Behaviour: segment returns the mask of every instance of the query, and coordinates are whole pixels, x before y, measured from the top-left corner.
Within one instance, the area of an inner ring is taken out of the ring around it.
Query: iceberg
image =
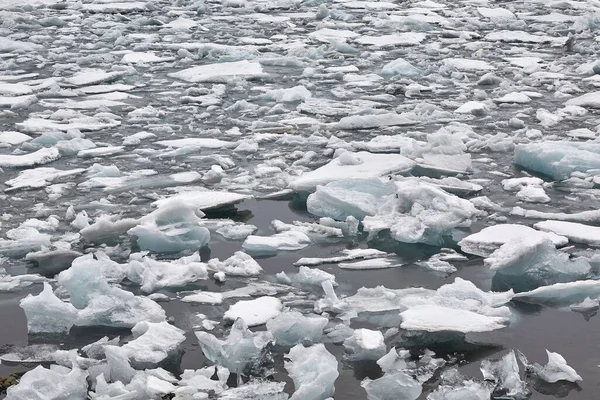
[[[18,384],[7,389],[6,399],[13,400],[80,400],[86,398],[88,386],[87,379],[88,373],[76,367],[72,369],[54,365],[49,369],[39,366],[23,375]]]
[[[140,289],[145,293],[151,293],[162,288],[181,288],[191,283],[208,278],[208,273],[206,264],[199,262],[199,256],[198,260],[183,258],[174,262],[158,261],[148,257],[139,257],[141,258],[131,260],[127,268],[127,278],[131,281],[140,285]]]
[[[391,373],[387,373],[381,378],[374,380],[366,379],[361,382],[361,386],[366,390],[368,400],[414,400],[418,399],[422,392],[422,385],[417,381],[402,371]]]
[[[259,62],[251,62],[246,59],[241,61],[227,62],[197,66],[177,72],[168,74],[172,78],[183,80],[192,83],[208,82],[217,83],[226,83],[232,79],[238,78],[251,79],[261,78],[266,76]]]
[[[153,323],[142,321],[136,324],[132,329],[134,339],[124,345],[120,348],[128,357],[133,366],[137,368],[148,368],[156,366],[167,358],[185,339],[184,331],[171,325],[166,322]]]
[[[544,286],[525,292],[518,293],[514,295],[514,299],[517,300],[531,303],[553,305],[561,306],[562,305],[569,305],[582,302],[587,298],[595,299],[600,298],[600,281],[596,280],[580,280],[575,282],[560,283]]]
[[[481,364],[481,369],[484,379],[495,382],[497,385],[494,396],[505,396],[514,399],[525,399],[531,394],[527,387],[526,383],[521,380],[519,373],[519,368],[514,350],[512,350],[499,360],[484,360]]]
[[[465,333],[474,332],[487,332],[505,328],[509,323],[508,318],[483,315],[472,311],[450,308],[437,305],[421,305],[412,307],[407,310],[400,313],[402,320],[400,327],[404,329],[432,332],[445,332],[447,331]]]
[[[557,235],[567,237],[572,242],[586,244],[594,246],[600,246],[600,227],[593,226],[579,223],[553,220],[549,220],[535,223],[533,228],[546,232],[551,232]]]

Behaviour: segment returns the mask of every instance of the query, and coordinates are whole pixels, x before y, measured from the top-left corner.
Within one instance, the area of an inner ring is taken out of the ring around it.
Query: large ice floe
[[[0,0],[0,205],[0,333],[0,396],[12,400],[465,400],[562,398],[593,399],[598,380],[595,318],[600,306],[600,58],[600,3],[596,0],[434,1],[302,0]]]

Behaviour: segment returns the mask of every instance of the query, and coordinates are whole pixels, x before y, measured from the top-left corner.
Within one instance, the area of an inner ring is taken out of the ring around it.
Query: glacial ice
[[[557,353],[546,350],[548,358],[548,363],[543,366],[537,363],[530,364],[529,362],[523,353],[519,352],[519,357],[528,372],[537,376],[547,382],[552,383],[563,381],[575,382],[583,380],[572,367],[569,366],[563,356]]]
[[[213,362],[226,368],[230,371],[234,373],[248,374],[252,369],[259,368],[265,356],[265,348],[274,341],[272,334],[268,331],[260,331],[255,333],[250,331],[243,319],[237,319],[233,324],[228,337],[224,340],[220,340],[211,334],[204,332],[195,332],[203,352],[207,358]]]
[[[194,67],[177,72],[169,74],[170,77],[193,83],[205,82],[226,83],[231,79],[237,78],[254,79],[268,76],[264,73],[260,64],[256,62],[250,62],[246,59],[241,61],[227,62],[214,64],[210,64]]]
[[[54,365],[49,369],[39,366],[23,375],[18,384],[7,389],[7,394],[6,399],[15,400],[79,400],[85,398],[87,394],[88,385],[86,380],[88,373],[76,367],[71,369]]]
[[[420,383],[402,371],[391,373],[387,373],[382,377],[375,380],[365,379],[361,384],[367,392],[367,398],[370,400],[416,400],[422,394],[422,387]]]
[[[528,291],[515,294],[514,299],[517,300],[531,303],[564,306],[582,302],[587,298],[595,299],[600,298],[600,281],[596,280],[580,280],[575,282],[557,283],[541,287]]]
[[[184,331],[171,325],[166,322],[152,323],[143,321],[137,323],[132,329],[134,339],[129,342],[120,348],[129,358],[133,365],[137,367],[149,368],[157,365],[168,357],[185,339]]]
[[[251,300],[242,300],[231,306],[225,313],[223,317],[225,320],[234,321],[241,318],[250,327],[264,324],[271,319],[277,317],[281,313],[283,306],[280,300],[274,297],[264,296]]]
[[[327,318],[312,315],[306,316],[296,311],[286,311],[266,322],[267,330],[272,333],[277,345],[290,347],[299,344],[307,346],[320,342],[323,334],[323,330],[328,322]]]
[[[359,152],[355,153],[342,153],[339,158],[334,159],[327,164],[315,170],[306,173],[290,183],[289,187],[298,192],[314,192],[318,185],[325,185],[331,182],[346,179],[362,179],[375,178],[385,176],[392,174],[403,174],[409,172],[414,165],[414,162],[399,154],[374,154],[366,152]]]
[[[509,224],[500,224],[487,227],[476,233],[463,238],[458,244],[463,252],[486,257],[490,255],[504,244],[516,238],[538,236],[550,239],[555,246],[562,246],[568,243],[567,237],[557,235],[553,233],[539,232],[525,225]]]
[[[541,173],[550,177],[556,180],[563,180],[569,178],[573,172],[586,172],[592,169],[600,169],[600,145],[593,143],[574,142],[566,141],[546,141],[546,142],[517,145],[515,148],[515,163],[529,170]]]
[[[534,228],[546,232],[552,232],[560,236],[566,237],[571,241],[577,243],[581,243],[596,246],[600,246],[600,228],[594,226],[572,222],[547,220],[549,221],[544,221],[534,224]]]
[[[519,368],[514,350],[512,350],[499,360],[484,360],[481,364],[480,368],[483,375],[484,379],[495,382],[497,385],[496,390],[500,395],[515,399],[526,399],[530,394],[525,382],[522,381],[519,374]]]
[[[386,353],[386,347],[383,335],[380,331],[376,331],[367,329],[356,329],[351,337],[350,337],[343,342],[344,348],[350,359],[355,361],[364,360],[377,360],[383,357]]]
[[[208,273],[206,264],[202,263],[198,260],[190,260],[188,263],[183,260],[179,260],[172,262],[158,261],[148,257],[137,257],[130,260],[126,273],[129,280],[140,285],[140,289],[145,293],[151,293],[162,288],[180,288],[197,281],[208,278]]]
[[[290,361],[285,361],[285,367],[294,383],[295,391],[290,400],[325,400],[333,396],[334,392],[334,384],[339,375],[338,368],[338,363],[335,357],[329,353],[323,344],[318,344],[308,347],[298,344],[292,348],[286,356]]]

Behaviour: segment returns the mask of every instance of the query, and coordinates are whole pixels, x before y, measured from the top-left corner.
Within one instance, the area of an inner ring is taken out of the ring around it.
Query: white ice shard
[[[327,281],[331,283],[333,286],[337,286],[336,280],[334,275],[317,268],[311,268],[304,266],[300,266],[297,273],[292,278],[292,283],[296,285],[304,288],[308,288],[321,287],[323,282]]]
[[[480,369],[485,380],[496,382],[497,386],[496,390],[500,390],[502,395],[514,399],[526,399],[530,393],[525,382],[522,381],[519,374],[519,368],[514,350],[512,350],[499,360],[486,360],[482,361]]]
[[[184,331],[166,322],[153,323],[142,321],[136,324],[132,329],[134,339],[121,347],[126,353],[129,358],[132,365],[141,368],[149,368],[157,365],[168,357],[185,339]]]
[[[307,201],[307,209],[311,214],[323,217],[330,217],[339,221],[344,221],[349,215],[361,220],[368,215],[372,216],[376,214],[381,204],[383,198],[394,195],[396,191],[395,185],[391,182],[384,182],[378,178],[372,178],[370,179],[358,179],[334,181],[323,186],[320,185],[316,187],[316,191],[308,196]]]
[[[506,179],[502,181],[503,189],[510,191],[518,191],[517,198],[526,202],[543,203],[550,202],[550,197],[546,194],[542,185],[544,182],[542,179],[533,177],[523,177],[521,178],[516,178]]]
[[[61,170],[50,167],[37,167],[39,168],[30,169],[22,171],[14,178],[6,181],[5,184],[10,187],[4,190],[7,192],[20,189],[37,188],[41,188],[50,185],[53,181],[61,178],[75,176],[83,173],[86,169],[80,168],[65,170]]]
[[[312,241],[305,233],[295,230],[291,230],[268,236],[262,236],[252,235],[248,236],[242,245],[243,249],[252,254],[274,254],[280,251],[292,251],[299,250],[306,247],[312,243]]]
[[[265,296],[250,300],[243,300],[238,302],[231,306],[225,313],[223,317],[226,320],[234,321],[238,319],[243,319],[248,326],[251,327],[264,324],[271,319],[277,317],[281,312],[283,308],[281,301],[277,298],[269,296]]]
[[[338,369],[338,363],[335,357],[329,353],[323,344],[318,344],[308,347],[298,344],[290,350],[286,356],[290,361],[285,361],[285,367],[294,383],[295,391],[290,400],[324,400],[333,396],[335,390],[334,384],[339,375]]]
[[[289,347],[299,344],[308,346],[320,342],[323,335],[323,330],[329,321],[327,318],[312,315],[306,316],[296,311],[286,311],[266,322],[266,327],[272,333],[277,345]]]
[[[250,195],[219,191],[185,191],[165,199],[158,200],[153,203],[154,206],[160,207],[172,201],[180,200],[188,206],[199,209],[203,211],[230,207],[253,197]]]
[[[362,179],[375,178],[393,174],[401,174],[409,172],[415,164],[413,161],[399,154],[375,154],[364,152],[351,153],[345,152],[325,165],[315,170],[306,173],[290,183],[290,188],[298,192],[313,192],[318,185],[325,185],[331,182],[346,179]]]
[[[325,258],[302,258],[293,264],[299,266],[314,266],[327,263],[337,263],[341,262],[354,260],[359,259],[369,259],[374,258],[383,257],[389,253],[387,253],[376,249],[367,249],[344,249],[341,256],[337,256]]]
[[[356,361],[365,360],[378,360],[386,354],[386,347],[383,334],[381,332],[367,329],[356,329],[351,337],[350,337],[343,342],[344,350],[349,354],[349,358]]]
[[[600,92],[594,92],[590,93],[587,93],[578,97],[570,99],[566,102],[566,105],[585,107],[592,108],[600,108]]]
[[[168,74],[170,77],[183,80],[191,83],[206,82],[226,83],[230,80],[235,78],[254,79],[268,76],[263,71],[261,64],[257,62],[251,62],[246,59],[241,61],[227,62],[197,66],[177,72]]]
[[[459,373],[457,367],[448,369],[442,373],[442,382],[436,389],[427,396],[427,400],[490,400],[492,389],[491,385],[485,382],[477,382],[472,380],[468,380]]]
[[[273,337],[271,333],[267,331],[251,332],[248,328],[243,319],[239,319],[234,322],[228,337],[224,340],[220,340],[211,334],[204,332],[195,332],[201,347],[206,357],[213,362],[226,368],[233,373],[247,374],[253,368],[260,366],[265,355],[265,348],[273,341]]]
[[[0,167],[7,168],[14,168],[31,167],[33,166],[47,164],[60,158],[61,156],[58,150],[54,146],[49,148],[43,148],[32,153],[20,155],[0,155]]]
[[[548,358],[548,363],[543,366],[537,363],[530,364],[525,355],[521,352],[519,352],[519,357],[528,372],[532,373],[547,382],[552,383],[562,381],[575,382],[583,380],[581,376],[571,367],[567,363],[563,356],[557,353],[546,350]]]
[[[13,400],[78,400],[86,398],[88,386],[87,379],[88,373],[76,367],[72,369],[55,365],[49,369],[39,366],[23,375],[17,385],[9,387],[7,391],[6,399]]]
[[[470,202],[450,194],[435,186],[418,180],[402,180],[395,183],[397,187],[396,195],[386,200],[379,208],[376,216],[368,216],[363,219],[363,228],[373,236],[384,230],[389,229],[392,237],[399,242],[410,243],[417,243],[440,244],[443,237],[451,233],[454,228],[469,226],[479,212]]]
[[[590,272],[591,267],[588,261],[583,258],[571,260],[568,254],[556,249],[552,241],[546,237],[534,235],[535,236],[523,236],[514,238],[505,243],[485,260],[485,264],[492,270],[505,275],[513,275],[518,276],[527,275],[543,285],[557,282],[582,279]]]
[[[525,225],[511,224],[500,224],[487,227],[476,233],[463,238],[458,244],[464,252],[481,256],[486,257],[490,255],[501,246],[511,240],[516,238],[523,237],[541,236],[549,239],[553,242],[555,246],[562,246],[568,243],[567,237],[557,235],[553,233],[540,232]]]
[[[437,305],[420,305],[408,309],[400,314],[402,319],[401,328],[409,330],[415,330],[431,332],[443,332],[448,331],[465,333],[474,332],[486,332],[504,328],[507,326],[508,322],[507,318],[503,317],[488,316],[471,311],[445,307]]]
[[[286,400],[290,397],[283,391],[285,386],[284,382],[260,381],[255,382],[251,380],[251,382],[238,387],[230,388],[220,394],[219,399],[222,400]],[[183,398],[180,400],[188,400],[187,398]],[[179,398],[175,398],[174,400],[179,400]],[[196,400],[192,398],[191,400]]]
[[[422,70],[414,66],[403,58],[398,58],[398,59],[391,61],[384,66],[381,71],[381,75],[387,78],[407,78],[414,79],[418,78],[423,74]]]
[[[341,118],[337,125],[340,130],[354,130],[363,129],[380,128],[392,126],[398,126],[413,125],[417,123],[415,118],[410,114],[385,113],[381,114],[353,115]]]
[[[561,180],[569,178],[573,172],[584,172],[594,169],[600,169],[600,144],[592,142],[552,141],[545,141],[545,142],[517,145],[515,149],[515,163],[529,170],[541,173],[556,180]]]
[[[172,262],[155,260],[148,257],[137,257],[130,261],[127,270],[127,276],[129,280],[140,285],[143,293],[151,293],[159,289],[167,287],[180,288],[200,280],[209,278],[206,264],[199,261],[199,256],[196,260],[185,257]]]
[[[600,227],[572,222],[550,220],[535,223],[533,227],[545,232],[552,232],[558,235],[566,237],[571,241],[577,243],[581,243],[596,246],[600,246]]]
[[[600,281],[596,280],[580,280],[574,282],[560,283],[544,286],[525,292],[515,294],[514,299],[531,303],[554,305],[569,305],[581,302],[587,298],[595,299],[600,298]]]

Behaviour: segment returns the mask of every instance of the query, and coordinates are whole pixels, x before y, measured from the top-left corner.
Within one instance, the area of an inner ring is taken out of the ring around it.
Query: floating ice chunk
[[[531,98],[525,94],[521,92],[511,92],[499,98],[493,100],[498,103],[512,103],[523,104],[531,102]]]
[[[368,215],[375,215],[381,204],[382,198],[395,194],[396,188],[392,182],[384,183],[378,178],[372,178],[370,179],[363,179],[343,180],[331,182],[324,186],[317,186],[316,191],[307,197],[307,209],[311,214],[324,217],[330,217],[339,221],[344,221],[349,215],[361,220]]]
[[[408,78],[415,79],[420,77],[424,73],[420,69],[414,66],[404,59],[403,58],[399,58],[390,62],[383,67],[381,71],[381,75],[387,78]]]
[[[360,44],[373,46],[377,48],[381,48],[397,46],[403,46],[418,45],[426,38],[426,34],[418,32],[403,32],[403,33],[378,36],[362,36],[354,39],[355,42]]]
[[[33,333],[68,333],[75,322],[77,317],[77,311],[71,304],[63,302],[54,295],[52,288],[48,283],[44,283],[44,289],[39,295],[35,296],[30,294],[20,301],[20,307],[24,310],[27,320],[28,332]]]
[[[165,312],[158,304],[148,298],[137,296],[130,292],[109,285],[106,279],[101,275],[97,264],[82,262],[76,263],[69,269],[60,273],[58,277],[58,282],[65,287],[69,294],[71,304],[78,309],[75,324],[79,326],[99,326],[132,327],[138,322],[142,321],[155,322],[165,321]]]
[[[600,281],[594,280],[582,280],[574,282],[558,283],[547,286],[543,286],[530,291],[515,294],[514,299],[530,303],[556,305],[569,305],[583,301],[588,297],[592,299],[600,298]]]
[[[235,276],[243,276],[247,277],[260,275],[263,271],[260,265],[249,255],[241,251],[237,251],[230,257],[222,262],[216,260],[210,260],[208,265],[211,270],[221,271],[228,275]]]
[[[204,332],[195,332],[201,347],[206,357],[213,362],[226,368],[233,373],[239,373],[247,375],[255,368],[259,367],[263,360],[266,354],[265,349],[273,340],[272,334],[268,331],[251,332],[248,328],[243,319],[237,319],[232,326],[230,333],[226,340],[220,340],[211,334]]]
[[[471,311],[444,307],[437,305],[422,305],[410,308],[400,314],[402,319],[401,328],[409,330],[417,330],[431,332],[443,332],[448,331],[465,333],[474,332],[486,332],[504,328],[508,325],[508,318],[482,315]]]
[[[477,12],[482,16],[486,18],[493,20],[497,20],[516,19],[515,15],[510,10],[503,8],[492,8],[478,7]]]
[[[534,143],[515,146],[515,163],[533,171],[539,172],[558,180],[569,178],[573,172],[585,172],[591,169],[596,169],[600,168],[600,145],[588,142],[548,141],[540,143]]]
[[[233,224],[231,225],[225,225],[217,229],[216,233],[222,236],[226,239],[231,240],[244,240],[250,235],[256,232],[258,229],[256,226],[248,224]]]
[[[165,322],[153,323],[143,321],[137,323],[132,329],[134,339],[120,348],[126,352],[133,365],[143,368],[148,368],[157,365],[168,357],[185,339],[184,331]]]
[[[119,71],[107,72],[102,70],[96,69],[85,69],[64,81],[66,84],[76,86],[85,86],[92,85],[105,82],[109,82],[114,81],[126,75],[128,73],[125,71]]]
[[[240,142],[232,142],[211,138],[184,138],[180,139],[164,140],[155,142],[155,144],[165,147],[174,148],[189,148],[187,147],[199,148],[218,149],[223,148],[236,147]]]
[[[152,204],[155,206],[160,207],[171,201],[181,200],[187,205],[194,208],[197,208],[203,211],[224,208],[228,208],[245,200],[253,198],[251,195],[241,194],[231,192],[209,191],[186,191],[164,199],[157,200]]]
[[[53,366],[49,369],[39,366],[34,369],[26,373],[21,378],[18,384],[8,388],[6,398],[10,400],[78,400],[86,398],[88,386],[87,379],[88,373],[76,367],[72,369],[59,366]]]
[[[0,145],[9,146],[17,145],[32,140],[31,136],[18,132],[6,131],[4,132],[0,132]]]
[[[292,279],[293,283],[302,287],[320,287],[324,281],[329,281],[332,285],[337,286],[337,284],[335,280],[335,276],[322,270],[315,268],[309,268],[305,266],[300,266],[299,271]]]
[[[18,96],[10,97],[0,96],[0,108],[10,108],[14,110],[17,109],[24,109],[36,103],[39,99],[34,95],[26,95],[22,96]]]
[[[254,254],[273,254],[282,251],[292,251],[299,250],[306,247],[312,243],[312,241],[305,233],[295,230],[291,230],[279,233],[270,236],[262,236],[252,235],[248,236],[242,245],[245,251]]]
[[[519,352],[519,358],[524,365],[527,371],[534,374],[545,381],[551,383],[562,381],[575,382],[583,380],[581,376],[571,367],[567,363],[563,356],[557,353],[546,350],[548,358],[548,363],[542,367],[539,363],[530,364],[529,362],[523,353]]]
[[[129,2],[118,2],[98,3],[86,4],[82,5],[82,9],[88,12],[95,13],[119,13],[138,12],[142,12],[146,10],[146,3],[138,1],[133,1]]]
[[[491,388],[489,384],[468,380],[459,374],[457,368],[452,368],[445,371],[442,375],[442,382],[433,392],[428,395],[427,400],[489,400],[491,396]]]
[[[19,172],[18,176],[5,182],[6,185],[10,187],[4,191],[9,191],[28,188],[41,188],[50,185],[54,180],[66,177],[82,174],[86,170],[82,168],[78,168],[69,170],[61,170],[49,167],[38,167],[40,168],[31,169]]]
[[[174,58],[170,57],[162,57],[158,56],[153,52],[132,52],[130,53],[126,53],[123,57],[121,61],[124,63],[129,63],[133,64],[142,63],[142,64],[149,63],[153,63],[164,62],[174,60]]]
[[[332,354],[328,352],[323,344],[318,344],[308,347],[298,344],[290,350],[286,357],[291,361],[285,361],[285,367],[294,383],[295,391],[290,400],[325,400],[334,394],[334,384],[339,375],[338,369],[338,363],[336,359]]]
[[[416,180],[396,181],[397,190],[396,196],[385,201],[378,210],[377,215],[365,217],[363,221],[364,230],[368,232],[373,236],[384,230],[389,229],[393,238],[398,241],[406,243],[420,243],[439,244],[443,236],[450,234],[451,230],[460,226],[469,226],[471,222],[479,212],[470,202],[448,193],[430,184]]]
[[[518,191],[517,198],[527,202],[537,202],[542,203],[549,202],[551,199],[545,192],[542,186],[544,182],[542,179],[533,177],[524,177],[520,178],[516,178],[506,179],[502,181],[503,189],[510,191]]]
[[[290,88],[269,90],[261,97],[279,102],[287,103],[292,102],[300,102],[312,98],[312,94],[305,86],[300,85]]]
[[[600,228],[595,226],[587,225],[578,223],[552,220],[548,220],[534,224],[535,228],[545,232],[551,232],[561,236],[567,237],[571,242],[587,244],[595,246],[600,246]]]
[[[366,129],[391,126],[395,126],[412,125],[416,123],[415,119],[404,114],[390,113],[386,113],[382,114],[362,115],[354,115],[341,118],[338,124],[338,128],[344,130],[349,130]]]
[[[136,226],[141,222],[137,219],[129,218],[113,221],[113,216],[99,216],[94,223],[81,229],[80,234],[86,241],[100,243],[126,233],[130,229]]]
[[[217,292],[202,292],[186,296],[181,299],[182,302],[198,303],[203,304],[221,304],[224,299],[222,294]]]
[[[374,154],[366,152],[358,152],[353,155],[363,162],[359,164],[343,164],[339,158],[334,159],[327,164],[313,171],[305,173],[294,181],[290,183],[290,188],[299,192],[312,192],[316,190],[317,185],[325,185],[330,182],[347,179],[363,179],[374,178],[392,174],[401,174],[409,172],[415,164],[413,161],[399,154]]]
[[[557,250],[549,238],[541,236],[520,236],[509,240],[487,258],[485,260],[485,264],[495,271],[504,275],[511,275],[518,276],[525,275],[531,277],[534,281],[543,285],[585,278],[591,269],[590,264],[583,257],[572,261],[567,253]]]
[[[265,324],[269,320],[276,317],[281,313],[283,306],[280,300],[274,297],[264,296],[253,300],[244,301],[244,300],[238,302],[230,307],[223,317],[226,320],[234,321],[240,318],[244,320],[249,327]]]
[[[587,93],[581,96],[575,98],[569,99],[566,103],[566,105],[585,107],[592,108],[600,108],[600,92],[593,92],[591,93]]]
[[[367,329],[356,329],[351,337],[350,337],[343,342],[344,349],[349,355],[350,359],[357,361],[362,360],[378,360],[386,354],[386,347],[383,335],[380,331],[376,331]]]
[[[141,249],[164,253],[188,250],[196,250],[206,245],[210,239],[210,231],[202,225],[201,218],[204,214],[195,207],[187,204],[180,199],[166,201],[155,211],[141,219],[142,224],[135,226],[127,231],[129,235],[137,237],[137,242]]]
[[[82,150],[77,153],[77,157],[83,158],[87,158],[102,157],[110,156],[122,153],[125,149],[121,146],[108,146],[104,147],[99,147]]]
[[[197,66],[177,72],[168,74],[170,77],[183,80],[192,83],[205,82],[226,83],[232,79],[238,78],[253,79],[260,78],[266,76],[259,62],[251,62],[247,60],[241,60],[243,61],[227,62]]]
[[[486,257],[490,255],[497,249],[505,243],[515,238],[523,237],[540,236],[549,238],[556,246],[562,246],[568,243],[567,237],[557,235],[553,233],[539,232],[525,225],[509,224],[501,224],[484,228],[479,232],[468,236],[457,243],[464,252],[481,256]]]
[[[306,316],[296,311],[287,311],[266,322],[267,329],[272,333],[277,345],[290,347],[298,344],[309,345],[320,342],[323,334],[323,330],[329,321],[327,318],[316,316]]]
[[[353,32],[349,30],[323,28],[316,31],[312,32],[308,34],[309,37],[321,42],[325,43],[338,42],[344,42],[348,39],[354,38],[360,36],[358,33]]]
[[[47,164],[60,158],[60,154],[57,148],[52,147],[50,148],[43,148],[32,153],[21,155],[0,155],[0,167],[7,168],[14,168],[31,167],[31,166]]]
[[[419,266],[426,269],[431,271],[450,274],[456,272],[457,268],[455,267],[447,261],[443,260],[444,255],[441,253],[433,256],[429,258],[429,260],[416,263]]]
[[[75,129],[82,131],[97,131],[112,127],[119,126],[121,123],[115,119],[106,117],[107,116],[86,117],[81,115],[69,119],[66,122],[40,118],[30,118],[21,123],[17,123],[16,125],[19,129],[29,133],[40,133],[58,131],[66,132],[70,130]]]
[[[554,45],[561,45],[567,40],[563,37],[556,37],[540,35],[534,35],[527,32],[516,30],[512,31],[504,30],[492,31],[485,36],[485,40],[492,41],[514,42],[519,43],[550,43]]]
[[[353,270],[363,270],[380,269],[391,268],[399,266],[400,264],[390,259],[380,258],[371,259],[352,262],[346,263],[339,263],[338,267],[342,269]]]
[[[484,360],[481,364],[480,369],[483,375],[484,379],[496,382],[497,386],[496,391],[503,396],[515,399],[524,399],[528,397],[530,393],[525,382],[522,381],[519,374],[519,368],[514,350],[512,350],[500,360]]]
[[[134,259],[130,261],[127,271],[127,276],[130,281],[140,284],[142,292],[147,293],[151,293],[161,288],[170,287],[180,288],[199,280],[208,278],[207,265],[198,261],[182,262],[174,262],[158,261],[145,256],[139,259]]]
[[[381,378],[374,380],[366,379],[361,382],[361,386],[366,390],[368,400],[416,400],[422,394],[422,387],[420,383],[405,373],[400,371],[392,373],[387,373]]]
[[[487,71],[494,70],[495,67],[486,62],[481,60],[477,60],[460,58],[448,58],[444,60],[444,65],[454,68],[461,71]]]
[[[314,266],[327,263],[336,263],[358,259],[368,259],[372,258],[383,257],[387,255],[387,253],[379,250],[368,248],[370,249],[346,249],[341,252],[344,255],[327,258],[302,258],[293,264],[299,266]]]
[[[454,110],[455,113],[464,114],[471,114],[481,116],[488,114],[490,110],[489,106],[486,103],[477,101],[469,101]]]

